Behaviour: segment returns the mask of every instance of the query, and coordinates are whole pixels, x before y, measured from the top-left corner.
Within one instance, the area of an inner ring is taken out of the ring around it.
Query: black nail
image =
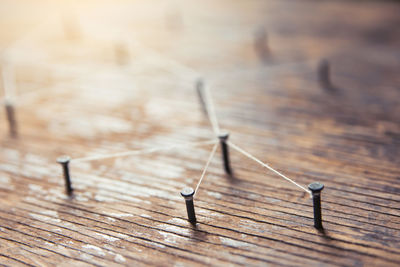
[[[225,171],[227,174],[231,175],[232,171],[231,169],[229,157],[229,153],[228,146],[226,142],[227,141],[229,137],[229,133],[225,133],[221,134],[217,137],[221,140],[220,141],[222,151],[222,155],[224,166]]]
[[[17,136],[17,125],[15,115],[15,111],[14,107],[11,103],[7,103],[5,104],[7,119],[9,124],[9,128],[11,136],[13,137]]]
[[[62,156],[57,159],[57,162],[61,164],[63,169],[65,181],[66,194],[71,195],[73,190],[71,183],[69,171],[69,167],[70,157],[66,156]]]
[[[333,84],[332,86],[330,75],[330,65],[328,61],[329,60],[323,59],[319,62],[318,69],[318,78],[320,85],[323,89],[327,89],[330,90],[334,89]]]
[[[309,185],[308,187],[310,191],[311,189],[313,201],[314,217],[314,224],[315,228],[319,229],[323,229],[322,223],[321,208],[321,191],[322,191],[324,187],[323,183],[315,182],[310,184]]]
[[[207,107],[206,105],[204,93],[204,83],[202,79],[201,78],[196,81],[196,89],[199,99],[202,110],[205,115],[208,115]]]
[[[267,61],[271,59],[271,54],[268,42],[268,37],[266,29],[263,27],[259,27],[255,33],[254,46],[256,52],[260,58],[263,62],[269,62]]]
[[[188,217],[188,221],[192,223],[196,223],[196,219],[194,207],[193,196],[195,192],[193,189],[194,188],[186,187],[181,191],[181,195],[184,197],[186,204],[187,211]]]

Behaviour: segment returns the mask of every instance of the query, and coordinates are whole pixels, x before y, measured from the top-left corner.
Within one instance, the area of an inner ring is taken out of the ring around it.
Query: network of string
[[[94,155],[71,159],[71,163],[76,163],[101,160],[103,159],[132,156],[138,156],[155,153],[161,151],[173,150],[208,145],[213,145],[208,158],[199,178],[194,191],[196,195],[199,190],[202,183],[207,174],[207,170],[213,159],[217,151],[219,142],[218,138],[221,134],[220,126],[212,99],[210,87],[208,84],[203,85],[203,81],[199,78],[203,76],[195,70],[181,63],[170,58],[165,57],[153,50],[145,46],[138,41],[134,41],[134,45],[144,51],[149,55],[154,57],[156,61],[161,62],[166,65],[170,66],[172,70],[182,73],[195,84],[195,80],[200,81],[202,86],[197,86],[199,95],[204,112],[210,123],[215,137],[209,140],[189,143],[154,147],[141,150],[131,150],[117,153]],[[12,106],[16,103],[14,99],[18,99],[19,104],[23,103],[39,92],[28,93],[17,97],[13,69],[7,65],[3,65],[2,70],[4,97],[0,103],[4,105]],[[289,182],[298,188],[305,191],[312,196],[312,192],[306,188],[280,172],[231,141],[225,141],[229,147]],[[27,35],[16,43],[26,42],[30,35]]]

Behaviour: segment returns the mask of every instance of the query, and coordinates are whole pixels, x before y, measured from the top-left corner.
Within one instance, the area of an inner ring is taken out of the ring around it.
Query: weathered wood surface
[[[18,138],[9,137],[4,110],[0,114],[0,264],[8,266],[132,265],[189,266],[205,265],[364,266],[398,266],[400,262],[400,168],[400,75],[399,3],[382,1],[320,2],[307,1],[86,1],[74,4],[49,1],[1,1],[0,40],[3,61],[13,65],[16,73],[17,100]],[[306,193],[231,150],[234,179],[224,175],[219,155],[215,158],[195,200],[198,223],[194,228],[186,220],[185,204],[178,192],[186,185],[195,187],[212,146],[176,150],[138,157],[134,156],[83,163],[71,163],[72,180],[75,191],[72,198],[65,197],[60,167],[54,162],[59,155],[68,154],[73,158],[149,147],[207,140],[213,137],[209,123],[201,111],[193,84],[200,75],[212,86],[212,93],[221,127],[230,131],[232,141],[303,185],[319,180],[326,185],[322,198],[325,233],[320,233],[313,228],[312,201]],[[320,58],[330,59],[335,90],[320,89],[316,68]]]

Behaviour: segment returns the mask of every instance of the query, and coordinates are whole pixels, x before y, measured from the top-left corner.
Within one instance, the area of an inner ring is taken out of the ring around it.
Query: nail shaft
[[[200,104],[203,112],[207,117],[208,113],[205,100],[204,91],[204,83],[202,79],[198,79],[196,82],[196,90],[199,98]]]
[[[7,119],[9,124],[9,128],[11,136],[15,137],[17,134],[17,125],[15,115],[15,111],[14,107],[11,103],[7,103],[5,104]]]
[[[57,162],[61,164],[63,169],[64,177],[65,181],[65,185],[66,193],[69,195],[71,195],[73,190],[71,183],[69,170],[69,166],[70,158],[67,156],[62,156],[57,159]]]
[[[268,42],[268,37],[266,29],[263,27],[259,27],[255,33],[254,47],[256,52],[260,58],[264,63],[268,62],[271,58],[271,54]]]
[[[78,40],[81,36],[81,34],[80,27],[78,19],[75,14],[65,14],[63,17],[63,24],[65,36],[68,40],[73,41],[74,41]]]
[[[184,188],[181,192],[182,197],[183,196],[185,200],[188,218],[188,221],[192,223],[196,223],[196,218],[194,206],[193,196],[195,192],[192,188],[186,187],[188,188]]]
[[[228,146],[226,142],[227,141],[229,137],[229,133],[225,133],[220,135],[219,134],[220,144],[221,144],[222,156],[225,172],[230,175],[231,175],[232,172],[230,164],[229,154],[229,150]]]
[[[318,68],[318,78],[320,85],[323,89],[327,89],[329,90],[333,89],[333,88],[330,77],[330,65],[328,61],[329,60],[324,59],[320,61]]]
[[[121,43],[117,43],[115,46],[115,55],[117,64],[121,65],[125,65],[129,63],[129,53],[128,49],[125,44]]]
[[[322,223],[321,206],[321,191],[323,190],[324,186],[324,185],[318,182],[313,182],[315,183],[312,183],[308,186],[312,193],[313,204],[314,216],[314,227],[319,230],[323,229]]]

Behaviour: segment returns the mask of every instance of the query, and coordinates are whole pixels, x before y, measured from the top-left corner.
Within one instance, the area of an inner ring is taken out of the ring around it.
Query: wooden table
[[[15,106],[19,136],[10,137],[4,107],[0,114],[0,264],[7,266],[108,266],[121,265],[196,266],[200,265],[293,266],[398,266],[400,262],[400,151],[400,4],[389,1],[118,1],[20,1],[4,0],[1,4],[0,29],[1,67],[8,92],[16,88]],[[197,223],[194,227],[187,220],[185,205],[179,191],[186,186],[196,187],[213,145],[191,146],[194,142],[216,140],[208,119],[202,112],[194,85],[200,77],[209,87],[221,129],[230,131],[230,141],[305,187],[316,180],[326,185],[322,193],[323,232],[314,229],[312,203],[309,194],[231,148],[230,153],[234,174],[231,178],[224,173],[219,148],[195,197]],[[101,159],[88,162],[73,162],[76,158],[175,145],[182,147],[150,154]],[[61,168],[55,158],[64,154],[71,156],[70,170],[74,195],[67,197]],[[323,89],[318,81],[317,68],[322,57],[328,59],[331,69],[332,86]]]

